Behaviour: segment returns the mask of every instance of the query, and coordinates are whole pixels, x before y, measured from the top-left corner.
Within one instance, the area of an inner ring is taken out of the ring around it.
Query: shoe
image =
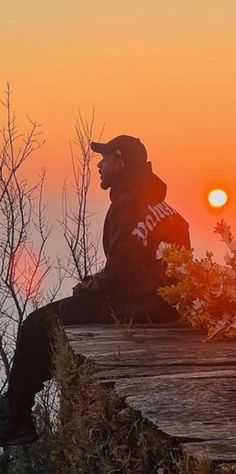
[[[30,444],[37,440],[38,437],[33,421],[27,423],[23,425],[17,425],[13,423],[7,417],[4,422],[1,423],[0,428],[0,446],[4,447],[7,446],[14,446]]]

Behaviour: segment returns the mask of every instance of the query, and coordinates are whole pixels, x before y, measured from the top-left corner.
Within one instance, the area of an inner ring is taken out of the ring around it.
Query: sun
[[[208,195],[208,200],[211,206],[218,208],[222,207],[227,203],[228,199],[227,193],[223,190],[219,188],[218,188],[210,191]]]

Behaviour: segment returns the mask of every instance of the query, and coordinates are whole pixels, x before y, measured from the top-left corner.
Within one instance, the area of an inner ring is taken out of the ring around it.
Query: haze
[[[10,81],[13,92],[14,109],[18,117],[20,126],[26,127],[25,114],[43,124],[43,133],[47,142],[27,168],[28,178],[34,180],[42,166],[46,166],[48,173],[47,199],[51,205],[51,212],[56,220],[60,205],[60,190],[65,175],[69,176],[70,149],[69,141],[74,139],[74,125],[79,109],[88,120],[95,106],[95,138],[96,140],[105,121],[103,140],[107,140],[119,134],[129,134],[139,137],[146,145],[155,170],[168,185],[168,202],[183,214],[191,226],[192,243],[197,255],[202,255],[206,249],[211,249],[220,260],[226,249],[213,232],[215,223],[224,217],[236,234],[235,211],[236,94],[235,90],[236,74],[236,1],[184,0],[121,0],[117,3],[106,0],[85,2],[66,0],[33,2],[22,0],[0,4],[1,77],[0,82],[1,99],[7,82]],[[101,225],[109,202],[107,193],[100,190],[94,165],[90,204],[91,211],[100,212],[97,225]],[[208,203],[207,197],[209,190],[219,188],[226,190],[229,198],[227,206],[214,213]],[[1,108],[1,123],[4,114]]]

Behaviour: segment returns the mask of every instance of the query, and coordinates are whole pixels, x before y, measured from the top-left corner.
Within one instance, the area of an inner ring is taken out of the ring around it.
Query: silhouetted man
[[[101,189],[110,189],[111,204],[106,216],[103,235],[103,243],[106,260],[104,269],[81,282],[73,289],[73,296],[48,305],[33,312],[23,323],[19,343],[16,350],[7,393],[0,401],[0,446],[30,443],[38,439],[32,419],[31,409],[34,403],[35,394],[43,388],[43,382],[51,378],[53,369],[51,350],[52,341],[51,330],[54,320],[58,317],[64,326],[74,324],[87,323],[112,322],[111,311],[120,321],[129,318],[140,322],[150,320],[157,322],[172,321],[178,318],[177,312],[166,303],[156,293],[157,287],[168,284],[164,266],[156,257],[156,251],[160,241],[171,242],[190,248],[189,226],[179,213],[165,202],[166,186],[152,171],[151,163],[147,161],[147,151],[138,138],[123,135],[115,138],[105,144],[91,142],[91,149],[103,156],[97,167],[101,177]]]

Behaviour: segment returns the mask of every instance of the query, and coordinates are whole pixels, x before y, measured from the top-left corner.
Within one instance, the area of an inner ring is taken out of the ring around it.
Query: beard
[[[106,190],[110,188],[110,185],[107,184],[103,182],[100,183],[100,187],[102,190]]]
[[[101,176],[100,186],[102,190],[107,190],[113,186],[116,181],[116,177],[112,176]]]
[[[116,174],[118,175],[112,174],[114,175],[110,175],[102,176],[101,177],[100,185],[101,189],[106,190],[115,186],[119,183],[121,179],[121,175]]]

